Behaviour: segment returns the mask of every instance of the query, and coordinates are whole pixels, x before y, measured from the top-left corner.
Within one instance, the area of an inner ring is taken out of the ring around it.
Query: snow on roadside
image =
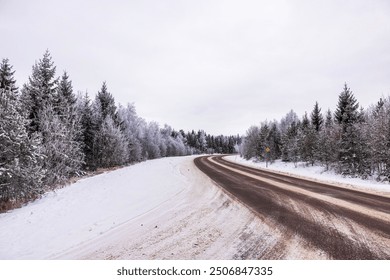
[[[358,189],[365,189],[382,192],[390,193],[390,184],[377,182],[373,180],[365,180],[358,178],[351,178],[340,175],[331,170],[325,171],[324,167],[316,165],[314,166],[307,166],[303,163],[299,163],[296,168],[294,163],[288,162],[283,162],[279,159],[267,167],[265,162],[255,162],[251,160],[247,160],[243,158],[238,155],[233,155],[231,156],[226,156],[225,159],[248,166],[260,168],[265,168],[269,170],[286,173],[297,176],[309,178],[326,182],[334,184],[341,184],[348,187]]]
[[[130,220],[149,211],[185,190],[188,185],[185,178],[178,168],[182,162],[189,159],[185,157],[167,158],[156,160],[152,160],[92,177],[83,179],[65,188],[49,193],[44,197],[24,207],[0,215],[0,259],[45,259],[56,253],[66,250],[86,241],[93,239]]]

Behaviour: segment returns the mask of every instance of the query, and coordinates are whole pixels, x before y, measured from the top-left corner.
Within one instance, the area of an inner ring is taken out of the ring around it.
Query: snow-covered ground
[[[233,155],[231,156],[226,156],[225,159],[238,163],[245,165],[259,168],[263,168],[274,171],[278,172],[282,172],[287,174],[296,176],[309,178],[314,180],[327,182],[340,185],[341,184],[346,187],[358,189],[367,189],[375,191],[390,193],[390,184],[386,183],[377,182],[373,180],[365,180],[358,178],[354,178],[346,177],[336,173],[331,170],[325,171],[325,167],[316,165],[315,166],[307,165],[304,163],[298,163],[296,167],[294,163],[288,162],[282,162],[280,159],[271,164],[269,164],[267,168],[265,162],[256,162],[252,160],[247,160],[243,158],[238,155]]]
[[[186,189],[188,185],[185,178],[176,167],[186,158],[166,158],[159,160],[152,160],[92,177],[83,179],[69,186],[47,194],[43,198],[21,208],[0,215],[0,259],[44,259],[97,237],[124,223],[157,207]]]
[[[317,249],[313,250],[307,242],[297,235],[286,238],[284,230],[270,220],[256,215],[220,188],[194,165],[192,157],[175,157],[148,161],[81,180],[62,189],[47,194],[42,198],[19,209],[0,214],[0,259],[255,259],[259,258],[272,259],[316,259],[327,258],[325,253]],[[322,174],[314,168],[295,168],[280,162],[271,166],[290,173],[301,172],[299,176],[315,177],[324,180],[342,180],[343,178]],[[388,190],[389,186],[370,183],[367,187]],[[231,156],[229,160],[244,162],[240,157]],[[345,184],[351,184],[351,179],[346,179]]]
[[[305,245],[297,251],[296,244],[303,244],[299,237],[295,237],[294,242],[282,240],[283,232],[267,221],[258,217],[218,187],[193,164],[193,157],[178,157],[152,160],[92,177],[83,179],[58,191],[49,193],[41,199],[21,208],[0,215],[0,259],[223,259],[290,258],[294,259],[309,258],[324,258],[320,251],[315,253]],[[275,256],[269,250],[275,247],[283,249],[283,254]]]

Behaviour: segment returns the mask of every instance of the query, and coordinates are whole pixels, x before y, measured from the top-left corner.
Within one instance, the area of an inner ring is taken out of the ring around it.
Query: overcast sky
[[[362,106],[367,107],[390,93],[390,0],[316,1],[260,1],[167,0],[131,1],[86,1],[74,0],[62,1],[0,0],[0,58],[8,58],[16,71],[16,76],[19,87],[26,82],[31,73],[32,66],[48,48],[56,65],[58,75],[67,70],[73,82],[74,90],[88,91],[94,97],[104,80],[115,98],[120,104],[134,103],[139,115],[149,121],[156,120],[160,125],[169,124],[176,129],[203,129],[212,134],[242,134],[251,126],[265,120],[280,119],[292,108],[300,116],[312,110],[314,103],[318,101],[323,110],[335,109],[338,96],[346,81]]]

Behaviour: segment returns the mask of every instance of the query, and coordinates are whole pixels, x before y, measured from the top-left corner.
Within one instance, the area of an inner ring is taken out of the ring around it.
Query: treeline
[[[339,96],[336,111],[327,110],[324,115],[317,101],[310,114],[305,113],[300,119],[292,109],[281,121],[265,121],[259,126],[253,126],[249,128],[240,150],[241,155],[247,159],[256,158],[263,161],[272,162],[277,159],[296,163],[301,161],[311,165],[320,164],[341,174],[350,176],[366,178],[372,176],[381,181],[390,180],[390,97],[382,98],[375,104],[366,109],[361,108],[350,88],[346,84]]]
[[[185,133],[183,130],[177,131],[167,125],[161,128],[156,122],[147,122],[137,115],[135,108],[131,103],[126,106],[117,105],[105,82],[93,99],[86,93],[74,93],[69,75],[65,71],[60,77],[56,77],[56,68],[49,52],[47,50],[41,59],[35,63],[27,83],[20,90],[16,85],[13,68],[7,59],[3,59],[0,68],[0,210],[9,209],[15,205],[35,198],[47,190],[65,183],[72,177],[81,175],[88,171],[126,165],[144,160],[170,156],[179,156],[203,153],[233,153],[235,145],[240,143],[240,136],[211,136],[202,131]]]

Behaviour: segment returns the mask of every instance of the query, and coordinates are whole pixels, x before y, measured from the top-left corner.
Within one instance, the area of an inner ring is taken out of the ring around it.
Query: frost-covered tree
[[[243,140],[242,147],[242,152],[241,150],[242,156],[246,159],[250,159],[254,157],[259,157],[260,153],[259,152],[258,146],[260,141],[260,130],[258,126],[252,126],[246,131],[246,135]]]
[[[335,126],[330,108],[326,113],[325,122],[323,128],[319,133],[319,137],[317,149],[316,154],[316,158],[325,165],[327,171],[331,165],[337,161],[337,151],[338,131]]]
[[[14,93],[11,87],[5,86],[9,89],[0,88],[0,209],[4,210],[20,201],[26,201],[39,195],[43,192],[42,181],[44,174],[41,166],[42,160],[42,156],[40,150],[40,140],[35,133],[29,137],[26,130],[28,122],[24,114],[22,114],[21,105],[18,100],[14,98]]]
[[[116,165],[122,165],[128,162],[129,154],[128,144],[125,136],[121,130],[118,123],[117,107],[116,107],[114,98],[108,90],[105,81],[97,94],[93,104],[92,105],[92,123],[96,125],[96,130],[94,134],[94,138],[92,146],[93,160],[97,167],[112,167]]]
[[[298,142],[300,158],[302,160],[310,163],[314,165],[315,158],[315,154],[317,147],[317,142],[318,140],[316,127],[311,124],[308,118],[307,114],[306,112],[302,120],[301,125],[298,132]]]
[[[136,112],[134,105],[129,104],[125,107],[119,106],[118,112],[118,116],[120,124],[121,129],[128,145],[129,156],[128,161],[129,163],[138,162],[142,160],[142,146],[141,142],[143,137],[143,133],[142,129],[144,126],[144,120],[139,117]]]
[[[18,89],[16,85],[16,81],[14,78],[14,73],[12,65],[9,64],[9,60],[7,59],[3,59],[1,64],[0,65],[0,89],[3,89],[9,93],[11,93],[12,98],[16,98],[17,92],[18,94]]]
[[[365,134],[367,143],[366,146],[368,148],[369,158],[371,165],[371,170],[377,174],[377,178],[379,181],[383,177],[388,180],[389,179],[390,157],[390,103],[389,98],[385,99],[381,98],[377,104],[369,109],[367,115],[367,121],[362,128]]]
[[[97,165],[104,168],[118,166],[126,164],[129,156],[128,146],[125,137],[119,128],[114,122],[112,118],[108,115],[104,120],[95,138],[94,149],[95,149]]]
[[[108,116],[110,116],[115,122],[117,118],[117,109],[116,107],[114,98],[107,88],[106,82],[103,82],[101,89],[97,92],[95,103],[99,108],[101,120],[103,120]]]
[[[49,105],[53,106],[57,90],[58,78],[55,77],[56,68],[48,49],[43,56],[43,58],[36,62],[32,69],[32,74],[29,78],[29,82],[24,85],[22,91],[22,100],[25,109],[28,113],[28,117],[30,121],[29,129],[29,133],[39,132],[41,129],[39,116],[44,107]]]
[[[73,91],[72,81],[70,80],[68,75],[65,70],[59,81],[55,98],[54,107],[57,113],[62,119],[65,118],[74,117],[76,106],[75,108],[76,102],[76,96]]]
[[[173,130],[169,125],[165,124],[163,128],[159,131],[161,131],[162,140],[165,144],[166,150],[166,156],[181,156],[185,154],[185,147],[183,141],[183,137],[178,133]]]
[[[286,116],[282,118],[279,125],[280,129],[281,137],[281,157],[283,161],[297,161],[299,158],[298,134],[298,130],[300,123],[300,121],[296,113],[292,110],[286,114]]]
[[[344,174],[353,175],[357,173],[362,160],[362,147],[360,131],[359,132],[358,124],[360,120],[359,104],[351,91],[345,83],[343,91],[340,94],[338,104],[335,113],[335,122],[339,125],[340,135],[338,143],[338,149],[339,171]]]
[[[355,124],[358,120],[359,116],[359,104],[347,84],[345,83],[343,90],[339,96],[337,107],[335,113],[335,120],[337,124],[342,125],[343,129],[346,130],[348,126]]]
[[[50,186],[64,183],[72,176],[77,176],[81,174],[81,168],[83,163],[84,157],[81,146],[81,143],[77,141],[79,132],[78,120],[72,119],[63,119],[57,114],[52,106],[48,105],[39,113],[40,125],[40,132],[42,136],[42,152],[45,157],[43,166],[46,171],[45,183]]]
[[[288,128],[286,132],[282,137],[282,160],[285,161],[291,161],[295,163],[296,164],[300,159],[299,134],[300,124],[300,123],[299,119],[298,122],[293,121]]]
[[[98,130],[98,125],[94,121],[91,102],[87,92],[83,95],[79,94],[76,104],[76,108],[77,114],[80,119],[81,133],[80,138],[82,142],[82,148],[84,156],[84,164],[83,169],[92,170],[96,169],[96,163],[94,155],[93,148],[95,135],[97,134]]]
[[[197,147],[200,151],[202,153],[206,152],[207,148],[206,134],[205,131],[199,129],[197,137],[197,141],[196,145]]]
[[[145,129],[143,141],[143,146],[144,158],[149,159],[153,159],[161,157],[160,146],[162,141],[159,126],[156,122],[150,122],[146,128]]]

